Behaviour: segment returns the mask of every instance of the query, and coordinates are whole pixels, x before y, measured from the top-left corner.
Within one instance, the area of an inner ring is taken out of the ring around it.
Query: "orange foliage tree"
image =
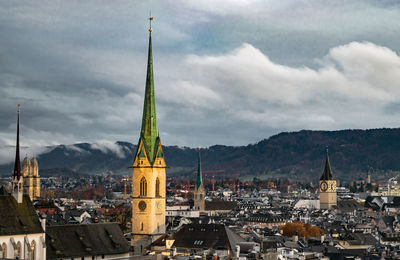
[[[317,226],[314,226],[309,223],[305,223],[305,224],[299,221],[298,222],[288,223],[279,227],[279,231],[281,231],[282,229],[283,235],[291,237],[292,236],[297,235],[300,237],[307,237],[305,238],[312,237],[319,237],[324,234],[322,229]]]

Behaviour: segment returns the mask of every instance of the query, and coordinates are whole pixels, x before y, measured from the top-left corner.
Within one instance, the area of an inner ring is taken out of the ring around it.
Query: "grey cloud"
[[[163,143],[194,146],[218,144],[244,144],[256,141],[283,130],[356,128],[397,126],[399,122],[392,111],[399,97],[398,61],[400,25],[399,5],[389,1],[259,1],[219,1],[209,8],[210,0],[188,1],[113,1],[43,1],[39,4],[26,1],[0,3],[0,34],[5,37],[0,37],[0,156],[4,159],[3,148],[14,145],[16,103],[22,103],[21,128],[23,146],[35,147],[61,143],[111,141],[137,142],[141,120],[146,69],[148,12],[151,8],[154,16],[153,47],[158,118]]]

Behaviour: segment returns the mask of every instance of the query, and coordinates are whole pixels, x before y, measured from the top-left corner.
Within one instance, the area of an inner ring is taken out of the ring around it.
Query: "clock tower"
[[[148,245],[165,233],[165,213],[166,191],[166,164],[164,158],[163,151],[157,125],[154,85],[151,31],[152,33],[151,25],[152,17],[150,17],[149,42],[147,72],[144,102],[143,114],[141,130],[136,153],[133,163],[131,167],[133,169],[132,184],[132,245],[134,248],[135,255],[142,254]]]
[[[327,150],[326,161],[324,171],[320,179],[319,185],[320,201],[320,208],[323,209],[329,209],[333,206],[337,205],[336,181],[333,177],[331,169],[330,164],[328,153],[328,151]]]

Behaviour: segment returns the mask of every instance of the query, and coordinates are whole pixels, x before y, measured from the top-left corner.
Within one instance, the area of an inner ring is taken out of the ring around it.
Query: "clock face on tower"
[[[320,183],[320,190],[322,191],[326,191],[328,188],[328,186],[327,182],[323,181]]]
[[[147,206],[145,201],[140,201],[138,205],[139,209],[142,211],[144,211],[145,210]]]
[[[332,191],[336,191],[336,184],[337,183],[333,182],[331,183],[330,184],[330,190]]]

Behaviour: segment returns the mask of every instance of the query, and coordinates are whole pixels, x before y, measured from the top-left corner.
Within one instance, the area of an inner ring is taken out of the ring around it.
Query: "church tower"
[[[326,161],[324,171],[320,179],[319,187],[320,199],[320,208],[323,209],[329,209],[333,206],[337,205],[336,181],[333,177],[331,169],[330,164],[328,153],[328,151],[327,150]]]
[[[20,156],[19,137],[19,124],[20,106],[18,103],[17,122],[17,131],[16,150],[16,154],[14,168],[13,175],[11,183],[12,187],[12,195],[16,200],[18,203],[22,203],[23,197],[23,177],[21,174]]]
[[[27,154],[25,158],[23,161],[22,168],[24,188],[24,194],[25,194],[29,195],[30,199],[34,200],[40,197],[40,180],[38,163],[36,158],[35,155],[31,161]]]
[[[198,155],[198,166],[196,182],[194,193],[194,208],[195,210],[204,211],[205,207],[205,192],[203,184],[202,174],[201,163],[201,159],[200,150],[199,148]]]
[[[165,162],[157,125],[153,69],[151,27],[152,16],[150,17],[149,42],[147,72],[144,102],[143,115],[140,136],[134,161],[131,167],[133,169],[132,186],[132,245],[134,246],[135,254],[141,254],[145,247],[165,233],[165,213],[166,191],[166,164]]]

